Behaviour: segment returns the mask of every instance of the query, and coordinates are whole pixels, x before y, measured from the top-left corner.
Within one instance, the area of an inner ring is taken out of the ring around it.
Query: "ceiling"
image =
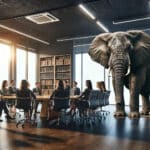
[[[18,43],[32,48],[37,50],[41,52],[45,52],[47,51],[54,52],[58,51],[63,52],[71,51],[73,42],[70,40],[63,41],[61,42],[57,42],[58,39],[70,39],[78,37],[82,37],[96,35],[100,33],[104,32],[96,23],[96,22],[92,20],[79,9],[78,4],[82,3],[95,15],[97,20],[99,20],[108,28],[110,32],[119,31],[121,30],[124,31],[132,29],[149,29],[150,23],[150,19],[128,23],[120,24],[113,24],[113,21],[121,21],[146,17],[150,16],[150,0],[56,0],[46,0],[42,1],[38,0],[32,0],[28,1],[24,0],[0,0],[0,24],[4,25],[8,27],[32,36],[33,36],[50,43],[50,45],[47,45],[29,38],[23,36],[13,32],[6,29],[0,28],[0,36],[14,41]],[[24,18],[26,17],[24,16],[39,13],[42,12],[49,12],[61,20],[58,22],[38,25]]]

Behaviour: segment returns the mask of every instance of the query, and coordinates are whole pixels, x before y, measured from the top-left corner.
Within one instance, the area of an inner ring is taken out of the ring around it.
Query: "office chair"
[[[53,99],[53,110],[58,113],[58,117],[56,122],[54,123],[58,126],[66,126],[67,124],[67,122],[68,118],[67,120],[68,115],[67,115],[66,111],[69,107],[69,98],[65,98],[55,97]]]
[[[17,114],[19,119],[18,122],[17,120],[16,127],[20,127],[18,126],[21,125],[23,129],[25,125],[25,123],[28,123],[32,125],[34,124],[34,120],[31,120],[32,114],[33,109],[31,103],[32,105],[32,101],[31,97],[17,97],[17,101],[16,108],[20,110],[19,111],[19,113],[16,114],[16,116]],[[23,113],[20,113],[20,112],[25,112],[24,113],[23,117],[22,114]]]

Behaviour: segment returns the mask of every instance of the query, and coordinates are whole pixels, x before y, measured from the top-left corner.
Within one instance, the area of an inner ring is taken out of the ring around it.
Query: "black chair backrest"
[[[100,106],[104,106],[109,105],[109,101],[110,91],[102,92],[98,90],[92,90],[90,94],[89,98],[88,102],[89,100],[89,104],[91,108],[96,108]]]
[[[109,101],[110,91],[106,91],[105,93],[104,100],[105,105],[109,105]]]
[[[100,100],[104,97],[104,94],[98,90],[92,90],[89,97],[89,104],[91,108],[95,108],[99,107]]]
[[[59,111],[62,109],[66,109],[69,108],[69,98],[64,98],[54,97],[53,101],[54,99],[54,110]]]
[[[31,98],[29,97],[17,97],[16,100],[17,98],[17,103],[16,108],[20,109],[24,109],[24,108],[32,106],[31,105]]]

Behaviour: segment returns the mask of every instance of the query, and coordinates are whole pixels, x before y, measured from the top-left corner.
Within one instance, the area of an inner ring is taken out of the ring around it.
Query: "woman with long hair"
[[[86,88],[85,89],[81,94],[78,101],[77,102],[77,106],[79,110],[80,116],[80,118],[82,114],[83,116],[85,111],[86,113],[88,108],[89,108],[89,104],[88,101],[91,90],[93,90],[92,84],[91,80],[86,80],[85,84],[86,82]]]
[[[9,115],[9,111],[6,104],[6,101],[2,100],[0,102],[0,117],[2,114],[3,109],[5,114],[6,114],[6,118],[8,119],[12,119],[13,118]],[[9,95],[8,85],[8,81],[7,80],[3,80],[1,88],[0,94],[5,96],[8,95]]]
[[[8,81],[7,80],[3,80],[1,88],[1,94],[4,95],[9,95],[10,93],[9,92],[8,85]]]
[[[62,80],[60,80],[57,82],[57,86],[56,89],[55,89],[50,97],[50,99],[53,99],[55,97],[63,98],[66,97],[67,94],[64,88],[64,84]]]
[[[31,101],[32,97],[34,99],[36,99],[36,97],[33,92],[29,89],[29,84],[27,80],[22,80],[21,83],[19,91],[18,89],[16,93],[18,99],[17,100],[17,105],[16,107],[20,109],[23,109],[26,117],[28,118],[31,117],[30,111],[31,109]]]
[[[48,113],[49,114],[48,119],[49,120],[57,121],[56,118],[58,118],[58,112],[57,112],[61,106],[56,106],[55,104],[56,100],[59,101],[57,100],[64,102],[65,99],[66,101],[68,94],[64,88],[64,84],[62,80],[60,80],[57,82],[57,86],[56,89],[55,89],[50,97],[50,101]]]
[[[96,84],[97,88],[102,92],[106,92],[105,82],[103,81],[98,81]]]

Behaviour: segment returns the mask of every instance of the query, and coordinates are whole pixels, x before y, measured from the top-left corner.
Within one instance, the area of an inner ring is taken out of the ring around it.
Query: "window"
[[[36,58],[36,54],[32,52],[28,52],[28,80],[30,84],[30,88],[33,89],[35,85],[36,79],[36,63],[37,59]]]
[[[97,63],[91,60],[90,56],[86,53],[79,53],[81,54],[76,54],[75,57],[75,79],[78,83],[78,84],[82,91],[83,90],[85,89],[85,81],[87,80],[91,80],[93,85],[93,88],[96,89],[96,82],[99,81],[104,80],[104,68]]]
[[[20,86],[21,80],[26,79],[27,79],[26,76],[26,51],[22,49],[17,48],[16,51],[16,84],[18,89]]]
[[[79,82],[78,83],[78,87],[81,89],[82,89],[82,85],[81,74],[82,69],[81,66],[81,54],[76,54],[75,57],[76,62],[75,65],[75,81]]]
[[[96,89],[96,83],[97,81],[101,81],[104,80],[104,67],[103,67],[99,64],[93,61],[87,53],[84,53],[83,56],[83,75],[82,73],[83,79],[82,83],[83,85],[83,89],[85,89],[85,81],[87,80],[91,80],[92,82],[93,88]]]
[[[9,45],[1,44],[0,42],[0,55],[1,53],[0,58],[0,67],[2,71],[0,77],[0,87],[2,82],[4,80],[9,80],[9,75],[10,61],[10,57],[11,49]]]

